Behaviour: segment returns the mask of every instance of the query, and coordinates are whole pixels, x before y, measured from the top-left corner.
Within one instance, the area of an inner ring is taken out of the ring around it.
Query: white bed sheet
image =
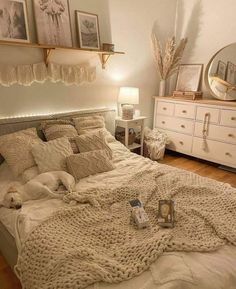
[[[205,253],[188,253],[180,252],[166,253],[153,263],[150,269],[137,277],[119,284],[110,284],[98,283],[88,288],[111,289],[195,289],[216,289],[220,288],[231,289],[236,289],[236,247],[227,245],[215,252]],[[11,234],[15,237],[18,249],[19,251],[24,240],[32,229],[51,214],[63,206],[69,206],[60,200],[44,199],[45,200],[31,201],[24,204],[21,210],[17,211],[4,208],[0,208],[0,220],[6,227]],[[83,179],[77,184],[77,188],[84,189],[91,187],[97,187],[110,186],[114,187],[119,185],[131,176],[135,172],[139,169],[148,169],[157,164],[147,159],[141,158],[135,154],[131,154],[124,146],[117,142],[110,144],[114,152],[114,160],[116,169],[112,171]],[[6,163],[0,166],[0,197],[6,185],[14,179],[10,173]]]

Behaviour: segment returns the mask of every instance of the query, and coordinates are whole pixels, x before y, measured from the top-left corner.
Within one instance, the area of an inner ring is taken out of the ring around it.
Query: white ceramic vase
[[[161,79],[159,87],[159,96],[165,96],[166,90],[166,80],[165,79]]]

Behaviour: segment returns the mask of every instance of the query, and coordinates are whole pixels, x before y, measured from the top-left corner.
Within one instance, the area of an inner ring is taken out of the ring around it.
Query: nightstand
[[[146,118],[147,120],[147,117],[138,117],[131,120],[125,120],[120,117],[117,117],[115,120],[116,124],[116,128],[118,126],[124,128],[125,130],[125,146],[131,150],[132,151],[138,148],[140,148],[140,154],[143,155],[143,149],[144,131],[144,123]],[[130,128],[138,128],[136,127],[140,128],[141,138],[141,142],[140,144],[136,143],[131,144],[133,145],[128,145],[128,141],[129,131]]]

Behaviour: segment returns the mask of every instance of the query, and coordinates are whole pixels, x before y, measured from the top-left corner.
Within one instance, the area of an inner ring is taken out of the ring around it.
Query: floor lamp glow
[[[120,103],[122,107],[122,119],[129,120],[129,119],[133,119],[134,113],[134,106],[135,104],[139,104],[139,89],[134,87],[121,87],[120,90],[118,98],[118,103]]]

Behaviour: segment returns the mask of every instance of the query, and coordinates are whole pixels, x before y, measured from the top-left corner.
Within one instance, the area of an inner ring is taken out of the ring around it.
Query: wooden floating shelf
[[[15,42],[8,41],[4,41],[0,40],[0,45],[10,46],[15,47],[21,47],[32,48],[43,49],[44,55],[44,60],[46,65],[48,65],[50,56],[52,51],[58,50],[73,51],[83,52],[90,53],[95,53],[99,55],[103,70],[104,69],[105,69],[107,63],[111,55],[122,55],[126,54],[124,52],[108,51],[103,50],[87,49],[75,47],[64,47],[48,45],[43,45],[35,43]]]

